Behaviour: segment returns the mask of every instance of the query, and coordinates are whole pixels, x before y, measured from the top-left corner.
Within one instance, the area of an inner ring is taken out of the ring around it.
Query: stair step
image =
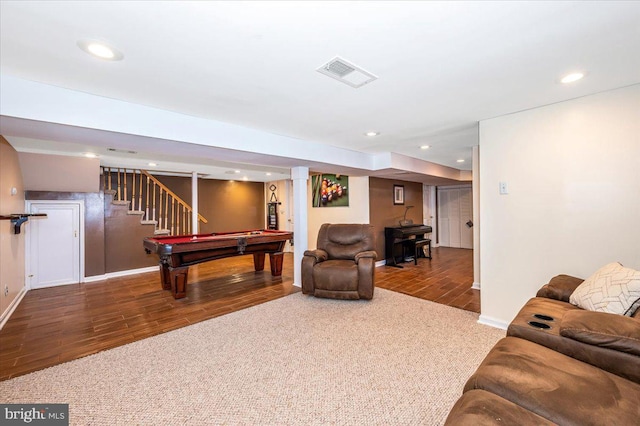
[[[114,200],[113,202],[112,200],[112,204],[117,205],[129,205],[130,201],[122,200]]]
[[[153,225],[157,225],[158,222],[155,220],[141,220],[141,224],[149,225],[149,224]]]
[[[138,211],[140,210],[134,211],[131,210],[127,212],[127,214],[132,215],[143,215],[146,213],[143,211]]]
[[[153,232],[155,233],[153,234],[158,235],[170,235],[170,230],[166,229],[160,229]]]

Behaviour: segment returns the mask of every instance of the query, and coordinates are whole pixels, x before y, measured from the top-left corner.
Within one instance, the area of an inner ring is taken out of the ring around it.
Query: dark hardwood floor
[[[252,256],[235,257],[193,266],[189,272],[188,297],[175,301],[170,293],[161,289],[159,272],[145,273],[90,283],[69,285],[29,291],[0,333],[0,380],[4,380],[105,350],[282,297],[301,290],[293,285],[293,256],[286,253],[282,277],[272,277],[266,264],[264,272],[254,272]],[[432,260],[420,259],[417,266],[407,262],[402,269],[384,266],[376,269],[376,286],[472,311],[479,312],[479,291],[470,289],[473,279],[472,250],[435,248]]]

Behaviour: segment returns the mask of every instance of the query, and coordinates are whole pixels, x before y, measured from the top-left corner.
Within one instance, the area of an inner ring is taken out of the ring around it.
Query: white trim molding
[[[22,300],[28,291],[24,285],[21,289],[17,295],[8,307],[2,314],[0,317],[0,330],[2,329]]]
[[[487,315],[480,315],[478,321],[478,323],[500,329],[506,330],[508,327],[508,323],[504,321],[486,316]]]

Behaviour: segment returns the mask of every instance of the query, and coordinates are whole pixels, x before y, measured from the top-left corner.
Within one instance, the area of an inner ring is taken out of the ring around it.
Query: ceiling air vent
[[[136,151],[120,149],[112,148],[107,148],[107,151],[111,152],[122,153],[133,154],[137,154],[137,152]]]
[[[371,73],[366,71],[359,67],[339,57],[336,57],[319,68],[318,67],[317,71],[342,82],[352,87],[357,88],[377,79],[378,77]]]

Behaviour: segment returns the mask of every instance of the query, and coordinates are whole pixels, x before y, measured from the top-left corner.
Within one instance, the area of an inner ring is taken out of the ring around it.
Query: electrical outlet
[[[4,290],[4,296],[7,296],[9,292],[9,289],[8,285],[5,285]]]

